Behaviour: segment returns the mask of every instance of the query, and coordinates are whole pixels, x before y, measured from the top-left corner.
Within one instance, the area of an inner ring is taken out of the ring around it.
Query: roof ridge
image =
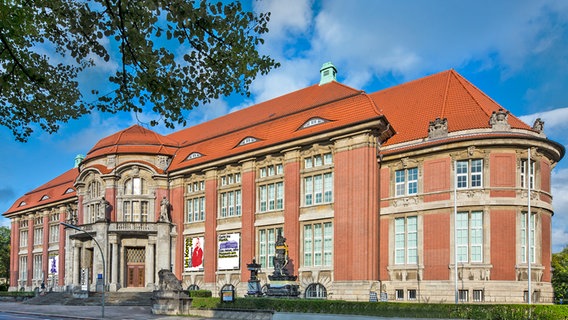
[[[451,77],[453,72],[453,68],[452,70],[451,68],[447,75],[446,83],[446,87],[445,87],[443,100],[442,104],[442,108],[440,113],[440,117],[438,118],[442,119],[444,118],[447,102],[448,98],[448,94],[449,90]]]
[[[491,116],[492,112],[492,111],[487,110],[485,107],[474,95],[466,86],[464,83],[466,83],[474,88],[477,92],[478,93],[480,93],[501,108],[504,109],[501,105],[494,100],[488,96],[480,89],[457,73],[454,72],[454,76],[458,82],[467,93],[476,103],[480,108],[487,116]]]

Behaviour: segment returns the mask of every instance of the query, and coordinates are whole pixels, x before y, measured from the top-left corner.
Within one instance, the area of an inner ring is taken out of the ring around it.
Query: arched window
[[[104,195],[103,183],[99,180],[93,180],[87,183],[86,194],[83,204],[84,204],[84,223],[94,223],[99,220],[105,218],[103,202],[101,202]]]
[[[199,290],[199,286],[195,284],[191,284],[187,289],[189,291],[195,291]]]
[[[143,179],[139,177],[134,177],[125,181],[124,188],[124,195],[140,195],[147,194],[147,185],[144,179]]]
[[[318,283],[313,283],[308,286],[305,291],[305,298],[320,299],[326,299],[327,295],[327,291],[325,287],[322,284]]]

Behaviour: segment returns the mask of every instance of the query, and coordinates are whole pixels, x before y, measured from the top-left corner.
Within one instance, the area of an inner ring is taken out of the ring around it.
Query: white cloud
[[[552,177],[553,208],[555,213],[552,222],[552,234],[553,252],[561,251],[564,247],[568,245],[568,197],[565,196],[568,194],[568,168],[561,169],[557,169],[553,170]]]

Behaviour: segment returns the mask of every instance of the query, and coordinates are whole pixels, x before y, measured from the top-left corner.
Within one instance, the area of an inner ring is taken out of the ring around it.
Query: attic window
[[[318,117],[314,117],[305,122],[301,127],[302,129],[318,125],[323,123],[327,121],[323,119]]]
[[[73,188],[68,188],[65,192],[65,194],[71,193],[75,191]]]
[[[239,146],[241,146],[256,142],[259,140],[257,139],[249,136],[249,137],[244,138],[239,144]]]
[[[197,152],[192,152],[191,155],[190,153],[186,159],[187,160],[195,159],[200,157],[203,156],[201,153]]]
[[[41,201],[49,199],[49,196],[47,195],[46,195],[42,196],[43,197],[39,200]]]
[[[24,206],[28,204],[24,201],[23,201],[18,205],[20,206]]]

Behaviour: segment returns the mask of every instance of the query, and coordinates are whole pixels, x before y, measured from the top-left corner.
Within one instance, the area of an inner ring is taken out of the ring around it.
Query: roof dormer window
[[[23,201],[19,204],[20,208],[22,206],[24,206],[28,204],[24,201]]]
[[[327,121],[323,119],[318,117],[314,117],[305,122],[301,127],[301,129],[302,129],[314,126],[327,122]]]
[[[191,155],[190,153],[186,159],[187,160],[195,159],[204,156],[201,153],[197,152],[192,152]]]
[[[241,146],[256,142],[259,140],[257,139],[249,136],[249,137],[244,138],[239,144],[239,146]]]
[[[75,191],[73,188],[68,188],[65,192],[65,194],[71,193]]]
[[[48,195],[46,195],[42,196],[43,197],[39,200],[41,201],[46,200],[50,198]]]

